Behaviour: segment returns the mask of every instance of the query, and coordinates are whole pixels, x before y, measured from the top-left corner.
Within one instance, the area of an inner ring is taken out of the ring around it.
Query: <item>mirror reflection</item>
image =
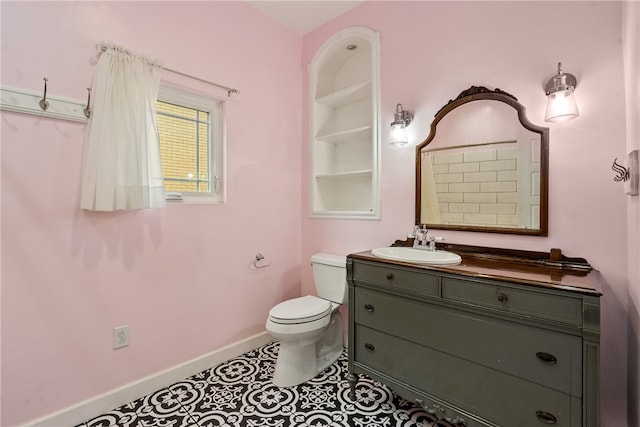
[[[472,87],[440,110],[432,122],[430,136],[416,148],[416,224],[426,224],[429,228],[518,234],[547,235],[548,129],[534,125],[526,119],[524,107],[511,95],[500,90]]]

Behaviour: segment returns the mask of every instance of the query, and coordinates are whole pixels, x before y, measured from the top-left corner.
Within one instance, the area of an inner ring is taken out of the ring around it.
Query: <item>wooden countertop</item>
[[[451,244],[438,244],[438,250],[445,250],[456,253],[462,257],[461,263],[457,265],[427,265],[386,259],[374,256],[370,250],[349,255],[349,257],[356,259],[375,261],[415,268],[457,274],[470,277],[513,282],[540,287],[569,291],[596,296],[602,295],[602,289],[600,273],[589,265],[583,258],[569,258],[562,256],[560,251],[555,249],[550,253],[467,246]],[[397,242],[392,246],[407,246]]]

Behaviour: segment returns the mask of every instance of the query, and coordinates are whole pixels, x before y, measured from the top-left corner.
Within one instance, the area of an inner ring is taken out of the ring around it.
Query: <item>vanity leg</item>
[[[356,400],[356,387],[358,380],[358,375],[352,372],[350,372],[347,377],[347,381],[348,381],[350,387],[349,398],[354,401]]]

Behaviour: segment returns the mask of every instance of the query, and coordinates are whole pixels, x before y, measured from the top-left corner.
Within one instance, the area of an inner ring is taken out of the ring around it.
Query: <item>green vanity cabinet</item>
[[[349,289],[349,378],[352,398],[356,398],[358,374],[364,374],[387,385],[404,398],[419,403],[429,412],[453,424],[473,426],[530,427],[551,425],[565,427],[598,426],[599,325],[599,292],[592,284],[597,271],[582,272],[575,277],[561,269],[560,274],[545,268],[519,273],[512,266],[508,269],[485,263],[475,266],[472,259],[463,257],[461,266],[429,267],[375,258],[368,252],[349,255],[347,262]]]

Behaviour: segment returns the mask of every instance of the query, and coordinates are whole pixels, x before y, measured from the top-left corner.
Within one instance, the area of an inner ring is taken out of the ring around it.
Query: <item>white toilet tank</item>
[[[347,303],[348,290],[348,286],[346,278],[346,256],[324,253],[313,254],[311,260],[314,282],[318,297],[341,304]]]

